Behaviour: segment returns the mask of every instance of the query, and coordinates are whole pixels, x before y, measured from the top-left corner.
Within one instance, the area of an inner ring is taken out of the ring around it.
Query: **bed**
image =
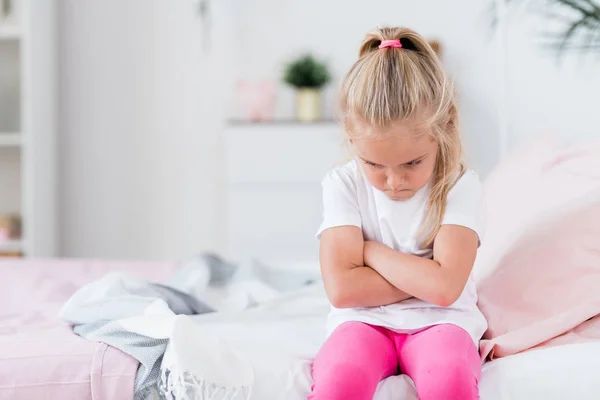
[[[296,400],[307,399],[311,382],[310,370],[312,359],[322,342],[325,332],[323,327],[329,306],[321,286],[317,285],[289,295],[282,299],[242,313],[198,316],[192,318],[198,323],[210,328],[233,346],[244,351],[251,361],[256,376],[251,398],[255,400],[281,399]],[[484,364],[480,384],[481,399],[485,400],[586,399],[597,399],[600,395],[600,342],[568,345],[530,351],[500,359]],[[374,400],[417,400],[411,380],[405,376],[395,376],[382,381],[379,386]]]
[[[114,262],[87,260],[28,260],[6,259],[0,261],[0,274],[3,278],[0,282],[0,321],[0,399],[20,400],[41,399],[102,399],[129,400],[133,398],[133,384],[138,364],[136,360],[116,349],[101,343],[87,341],[73,334],[71,327],[59,320],[58,315],[63,303],[82,285],[101,277],[110,271],[121,271],[161,282],[169,277],[177,267],[177,263]]]
[[[137,362],[118,350],[102,344],[86,341],[74,335],[68,326],[58,320],[57,313],[62,304],[78,287],[111,271],[122,271],[163,282],[177,269],[177,263],[145,263],[68,260],[43,261],[3,260],[0,264],[0,273],[11,278],[3,281],[0,296],[3,305],[0,324],[0,399],[132,399]],[[324,323],[329,308],[321,283],[316,283],[299,290],[292,291],[249,310],[216,313],[190,317],[197,324],[220,336],[226,343],[244,352],[251,362],[255,376],[251,399],[258,400],[285,399],[305,399],[309,391],[311,362],[325,336]],[[487,400],[563,399],[567,398],[596,399],[600,396],[600,342],[559,346],[531,351],[485,363],[480,384],[481,398]],[[394,376],[380,383],[375,400],[388,400],[416,399],[411,380],[403,376]]]

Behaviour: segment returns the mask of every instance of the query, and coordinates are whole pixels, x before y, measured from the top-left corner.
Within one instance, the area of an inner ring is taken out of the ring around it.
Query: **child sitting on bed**
[[[346,135],[355,157],[349,162],[331,171],[323,180],[324,219],[317,235],[320,239],[320,261],[325,288],[332,307],[328,322],[329,336],[314,361],[311,400],[365,400],[373,398],[378,383],[385,378],[400,373],[407,374],[414,382],[420,400],[478,400],[478,380],[480,376],[479,340],[486,328],[486,321],[476,306],[477,298],[474,282],[470,277],[481,234],[479,211],[482,186],[476,174],[463,165],[456,100],[453,87],[433,49],[420,35],[406,28],[381,28],[368,33],[360,48],[359,58],[344,78],[340,91],[340,101]]]

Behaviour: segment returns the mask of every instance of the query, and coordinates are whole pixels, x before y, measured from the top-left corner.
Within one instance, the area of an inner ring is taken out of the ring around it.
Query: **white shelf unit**
[[[23,252],[25,247],[23,241],[19,240],[11,240],[9,241],[0,243],[0,252],[5,253],[10,253]]]
[[[56,214],[56,182],[57,86],[58,82],[57,63],[57,46],[56,1],[11,0],[11,13],[5,16],[0,6],[0,215],[18,213],[22,220],[22,238],[0,242],[0,254],[20,252],[25,257],[47,258],[57,255]]]
[[[16,133],[8,132],[4,133],[0,132],[0,147],[18,147],[22,145],[22,136],[20,133]]]
[[[18,28],[20,27],[8,25],[10,26],[4,26],[0,27],[0,41],[15,40],[19,40],[22,35],[22,31]]]
[[[225,245],[223,251],[229,258],[240,261],[252,257],[278,265],[286,265],[290,262],[314,264],[318,259],[318,241],[314,236],[321,222],[322,214],[322,194],[320,182],[330,169],[348,159],[348,154],[343,147],[343,135],[340,125],[333,121],[323,121],[308,124],[291,121],[276,121],[264,123],[230,123],[226,130],[223,146],[226,156],[226,186],[224,203],[225,219]]]

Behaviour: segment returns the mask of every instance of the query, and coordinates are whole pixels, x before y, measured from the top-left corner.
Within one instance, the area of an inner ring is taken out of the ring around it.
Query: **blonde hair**
[[[340,88],[339,99],[342,119],[348,139],[357,139],[357,133],[353,129],[353,121],[357,118],[367,124],[379,127],[384,127],[397,120],[425,121],[425,127],[438,143],[438,154],[431,181],[427,207],[427,215],[420,230],[419,235],[425,234],[422,247],[428,247],[432,245],[441,225],[445,211],[448,193],[465,170],[462,160],[462,146],[459,133],[457,105],[452,82],[448,78],[436,53],[424,38],[410,29],[401,27],[382,27],[368,33],[360,46],[359,57],[343,80]],[[378,48],[382,40],[398,40],[403,44],[401,48]]]

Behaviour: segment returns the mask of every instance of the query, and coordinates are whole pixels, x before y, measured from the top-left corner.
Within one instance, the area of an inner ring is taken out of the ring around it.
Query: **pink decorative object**
[[[260,121],[271,120],[273,116],[276,95],[275,88],[275,83],[272,81],[264,81],[254,82],[240,81],[237,87],[240,101],[245,115],[250,121]]]
[[[399,39],[395,39],[397,40],[383,40],[379,46],[379,49],[388,48],[388,47],[395,48],[402,48],[402,45]]]

